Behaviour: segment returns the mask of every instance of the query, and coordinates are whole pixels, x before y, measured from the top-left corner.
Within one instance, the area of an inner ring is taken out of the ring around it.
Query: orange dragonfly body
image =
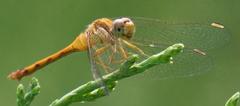
[[[127,18],[121,18],[113,20],[106,18],[102,18],[94,21],[88,26],[86,30],[82,33],[69,45],[65,48],[56,53],[36,62],[33,64],[24,68],[11,73],[8,77],[14,80],[19,80],[25,76],[29,75],[33,73],[47,65],[71,53],[76,52],[88,51],[88,52],[94,79],[101,78],[97,70],[96,65],[101,67],[106,73],[113,71],[112,64],[119,66],[119,64],[126,60],[131,52],[137,53],[146,58],[150,55],[154,54],[161,51],[163,47],[164,48],[175,43],[183,43],[186,47],[185,54],[174,60],[176,60],[172,66],[162,66],[158,68],[166,71],[158,71],[164,78],[166,72],[166,76],[183,76],[187,75],[191,76],[196,73],[201,73],[201,71],[207,69],[209,65],[209,61],[206,57],[210,49],[221,46],[228,38],[228,33],[224,30],[224,26],[216,23],[208,23],[204,24],[200,23],[191,23],[187,24],[183,23],[168,23],[153,19],[137,18],[133,19]]]
[[[93,45],[100,42],[101,43],[106,43],[114,45],[115,41],[114,42],[115,39],[110,33],[112,29],[112,24],[113,24],[112,20],[106,18],[102,18],[102,19],[95,20],[92,24],[91,23],[85,31],[85,32],[80,34],[70,45],[56,53],[41,60],[36,62],[33,64],[24,68],[11,73],[9,76],[9,78],[15,80],[19,80],[23,77],[31,74],[49,64],[65,56],[74,52],[78,52],[85,51]],[[134,25],[131,21],[126,18],[127,23],[126,21],[124,28],[125,27],[129,29],[123,36],[127,36],[125,37],[127,38],[131,37],[134,32]],[[105,51],[103,50],[107,48],[105,46],[104,48],[100,48],[97,50],[96,51],[94,55],[95,56],[99,55]],[[126,57],[126,52],[124,55],[125,59]],[[88,38],[89,40],[89,45],[88,42]],[[103,34],[106,33],[108,34]]]

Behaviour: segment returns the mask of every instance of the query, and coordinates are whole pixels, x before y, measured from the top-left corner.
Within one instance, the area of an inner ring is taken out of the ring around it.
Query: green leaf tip
[[[31,81],[29,87],[31,88],[29,88],[32,94],[36,95],[40,93],[40,85],[38,81],[38,78],[37,80],[34,76]]]
[[[17,95],[23,95],[24,93],[24,86],[21,84],[19,84],[17,88]]]
[[[156,65],[156,64],[169,63],[173,63],[173,57],[178,54],[182,52],[184,48],[184,45],[181,43],[177,43],[179,44],[175,44],[171,46],[170,46],[161,52],[151,56],[147,59],[141,62],[140,65],[146,67],[142,69],[149,68]]]
[[[28,89],[25,89],[23,85],[21,84],[18,85],[17,90],[17,94],[16,92],[17,96],[17,102],[18,106],[30,106],[31,103],[36,95],[40,93],[40,86],[38,80],[36,78],[32,78],[32,79],[28,87]]]
[[[226,102],[225,106],[237,106],[238,100],[239,102],[240,93],[238,92],[236,92],[233,96],[229,98],[230,99]]]
[[[24,96],[25,94],[24,90],[24,86],[21,84],[19,84],[17,88],[17,93],[16,91],[17,97],[17,102],[18,106],[25,106],[23,105],[24,103]]]
[[[170,52],[168,54],[172,56],[174,56],[178,54],[183,51],[184,45],[185,44],[179,43],[177,44],[175,44],[169,47],[164,51],[166,52]]]

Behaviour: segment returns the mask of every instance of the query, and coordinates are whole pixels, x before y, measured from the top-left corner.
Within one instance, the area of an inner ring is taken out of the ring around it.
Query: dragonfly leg
[[[106,73],[110,73],[112,69],[105,64],[100,57],[100,55],[102,55],[105,51],[106,53],[107,48],[108,50],[110,46],[106,46],[102,47],[98,49],[96,49],[96,53],[95,51],[94,55],[96,63],[100,65],[104,70]]]
[[[121,55],[122,59],[118,60],[114,60],[112,59],[111,63],[118,64],[123,62],[124,61],[128,58],[128,54],[126,50],[125,51],[121,44],[119,44],[119,46],[117,50],[116,51],[119,51]],[[117,52],[115,52],[115,53],[116,53]],[[114,54],[113,53],[113,55],[114,55]]]
[[[109,64],[113,63],[115,52],[116,54],[116,48],[114,48],[116,47],[112,48],[112,52],[110,56],[108,57],[109,59],[108,65]]]
[[[94,56],[98,56],[103,54],[109,47],[110,46],[106,46],[102,47],[96,50],[96,53],[95,51]]]
[[[107,74],[108,73],[113,72],[111,70],[113,69],[111,68],[105,64],[99,56],[97,56],[97,58],[96,63],[100,65],[104,70]]]
[[[149,57],[149,55],[145,54],[143,50],[139,48],[135,45],[127,41],[122,39],[123,43],[127,45],[128,47],[133,49],[137,51],[143,55],[144,56]]]
[[[120,44],[120,48],[119,46],[118,50],[121,54],[123,58],[123,59],[127,59],[128,58],[128,54]]]

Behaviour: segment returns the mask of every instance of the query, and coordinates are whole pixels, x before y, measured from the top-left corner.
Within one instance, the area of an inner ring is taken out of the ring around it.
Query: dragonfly
[[[114,19],[108,18],[102,18],[94,20],[91,24],[89,24],[85,31],[78,35],[73,42],[63,49],[24,68],[16,71],[9,74],[8,78],[15,80],[21,80],[22,78],[31,74],[51,63],[61,58],[73,53],[87,51],[93,77],[95,80],[100,79],[102,80],[102,74],[110,73],[114,71],[132,54],[139,54],[140,60],[145,59],[154,54],[158,53],[163,50],[167,47],[173,44],[178,43],[182,43],[185,45],[185,49],[183,53],[175,58],[174,64],[167,64],[159,65],[151,69],[155,71],[151,74],[150,78],[157,77],[161,79],[164,78],[188,76],[196,75],[207,71],[211,65],[211,61],[208,55],[212,55],[210,51],[216,49],[214,48],[219,48],[227,42],[229,38],[229,34],[223,25],[219,23],[215,22],[191,22],[187,23],[162,21],[162,20],[148,18],[134,17],[122,17]],[[104,86],[103,82],[100,86]]]

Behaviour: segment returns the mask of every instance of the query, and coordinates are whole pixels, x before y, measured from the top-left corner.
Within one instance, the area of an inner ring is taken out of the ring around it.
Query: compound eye
[[[123,23],[120,21],[115,21],[113,25],[114,27],[114,31],[118,33],[124,32],[123,31]]]
[[[119,32],[121,32],[122,28],[118,27],[117,30]]]

